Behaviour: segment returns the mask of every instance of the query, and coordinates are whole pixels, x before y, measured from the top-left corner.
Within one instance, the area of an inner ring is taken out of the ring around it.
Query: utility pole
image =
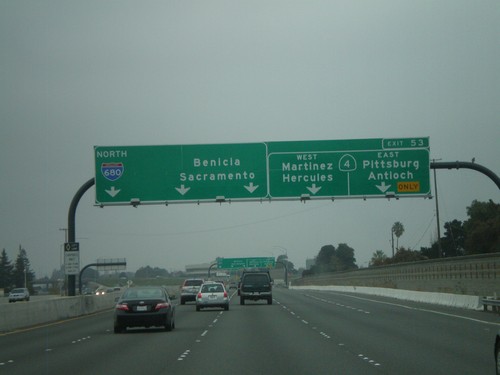
[[[394,230],[391,226],[391,240],[392,254],[393,259],[394,257]]]
[[[436,211],[437,231],[438,256],[440,258],[442,258],[443,254],[442,253],[442,249],[440,239],[441,235],[440,234],[440,227],[439,210],[438,199],[437,180],[436,175],[436,171],[435,167],[433,171],[434,173],[434,179],[435,193]],[[433,159],[433,163],[435,163],[437,159]]]

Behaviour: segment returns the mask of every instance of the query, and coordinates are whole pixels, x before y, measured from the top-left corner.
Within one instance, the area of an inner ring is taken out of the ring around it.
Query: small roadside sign
[[[72,243],[64,243],[64,269],[66,275],[78,275],[80,271],[79,245],[79,243],[74,242]]]

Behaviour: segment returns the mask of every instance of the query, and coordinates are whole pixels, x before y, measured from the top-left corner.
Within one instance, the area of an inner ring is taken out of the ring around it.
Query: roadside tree
[[[396,252],[399,248],[399,238],[401,237],[405,230],[404,227],[402,223],[398,221],[399,222],[395,222],[392,227],[392,232],[396,237]],[[394,251],[394,243],[392,243],[393,249],[393,253]]]
[[[387,256],[382,250],[378,250],[374,252],[370,261],[369,266],[380,266],[386,264],[387,262],[388,257]]]
[[[11,286],[12,282],[13,266],[10,261],[8,257],[7,253],[5,249],[3,249],[0,256],[0,287],[5,288]]]
[[[340,243],[337,248],[335,252],[335,256],[339,261],[339,266],[334,269],[337,271],[350,270],[358,268],[354,254],[354,249],[350,247],[344,243]]]
[[[464,223],[464,227],[466,235],[465,242],[465,251],[467,255],[474,254],[500,252],[500,204],[496,204],[491,200],[488,202],[479,202],[474,200],[469,208],[467,206],[467,212],[469,219]]]
[[[16,259],[12,275],[12,283],[17,287],[26,287],[31,289],[31,284],[35,278],[35,274],[30,268],[30,263],[27,257],[26,250],[21,247],[21,244],[19,247],[19,252]]]

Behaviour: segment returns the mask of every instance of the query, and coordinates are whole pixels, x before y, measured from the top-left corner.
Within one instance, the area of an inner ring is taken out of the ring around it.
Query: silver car
[[[225,310],[229,310],[229,297],[227,291],[222,283],[204,283],[200,288],[198,293],[196,297],[196,311],[199,311],[203,308],[208,308],[219,307]]]
[[[10,302],[23,301],[29,301],[30,299],[30,294],[27,288],[14,288],[9,294],[9,304]]]
[[[196,299],[196,295],[201,286],[204,282],[204,280],[202,279],[186,279],[181,287],[180,294],[180,304],[183,305],[188,301],[195,301]]]

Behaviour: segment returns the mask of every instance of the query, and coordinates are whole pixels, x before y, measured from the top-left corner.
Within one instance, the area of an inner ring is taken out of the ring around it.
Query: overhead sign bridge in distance
[[[229,144],[133,146],[94,146],[95,165],[96,205],[121,205],[191,203],[209,202],[349,198],[410,197],[430,197],[430,150],[428,137],[410,138],[273,142]]]
[[[256,268],[275,268],[275,257],[251,257],[249,258],[217,258],[217,269],[233,269]]]

